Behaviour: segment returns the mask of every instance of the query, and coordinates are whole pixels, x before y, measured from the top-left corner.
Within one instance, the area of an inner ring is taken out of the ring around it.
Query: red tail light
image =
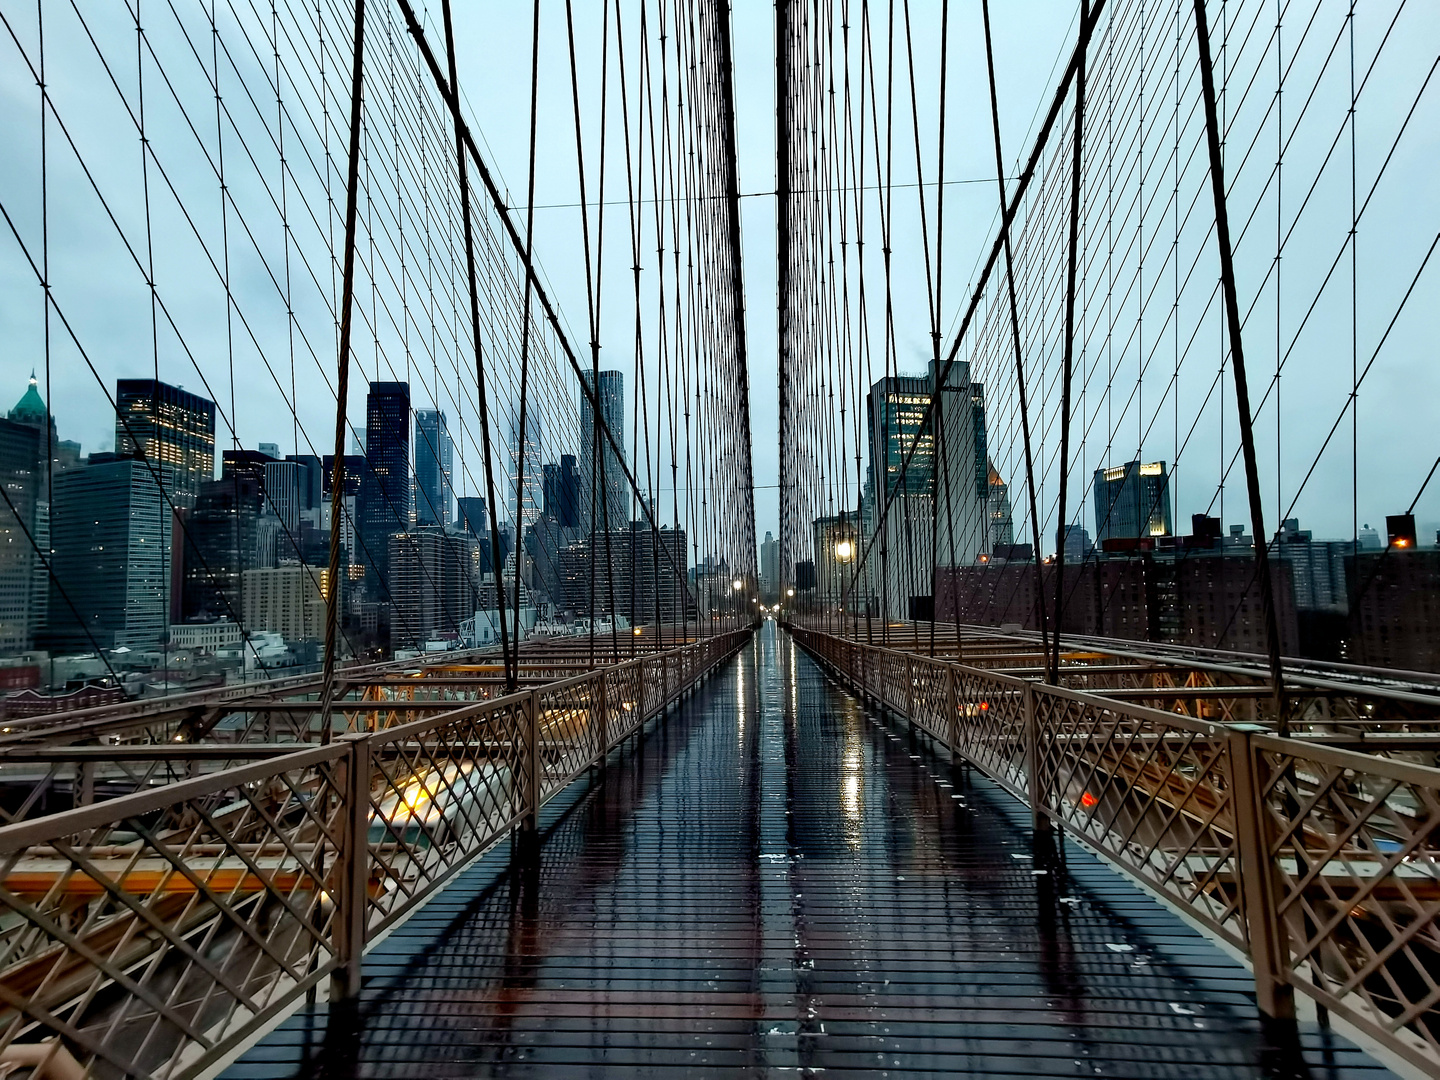
[[[1083,808],[1092,808],[1097,804],[1098,800],[1094,795],[1087,791],[1082,794],[1080,801]]]

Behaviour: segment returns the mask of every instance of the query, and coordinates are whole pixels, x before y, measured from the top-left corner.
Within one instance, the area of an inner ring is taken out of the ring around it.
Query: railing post
[[[525,783],[523,789],[521,832],[533,837],[537,829],[542,787],[541,760],[539,749],[538,714],[537,694],[532,689],[522,700],[522,728]]]
[[[958,745],[959,741],[958,720],[958,695],[956,674],[953,666],[947,664],[945,668],[946,676],[946,703],[947,711],[946,736],[951,756],[952,764],[958,764]]]
[[[598,728],[597,739],[599,763],[603,766],[607,760],[610,747],[610,734],[609,713],[607,696],[607,673],[602,669],[598,674],[598,691],[595,698],[598,702]]]
[[[913,726],[915,718],[914,683],[914,666],[913,657],[907,652],[905,656],[904,668],[906,681],[905,692],[905,705],[907,718]]]
[[[334,880],[333,944],[337,967],[331,978],[330,995],[332,1001],[344,1001],[360,994],[368,905],[369,855],[368,843],[371,769],[370,738],[368,732],[343,736],[341,741],[347,744],[345,755],[338,762],[338,788],[341,799],[339,837]]]
[[[1231,729],[1228,735],[1232,802],[1240,864],[1240,901],[1248,932],[1257,1003],[1262,1013],[1274,1019],[1291,1020],[1295,1015],[1294,991],[1289,981],[1283,923],[1277,914],[1275,870],[1267,841],[1266,821],[1254,766],[1253,747],[1249,731]]]
[[[1043,778],[1043,757],[1035,685],[1027,681],[1023,689],[1023,712],[1026,747],[1026,766],[1029,800],[1032,813],[1032,828],[1037,833],[1047,833],[1051,827],[1050,819],[1045,810],[1048,798],[1048,787]]]

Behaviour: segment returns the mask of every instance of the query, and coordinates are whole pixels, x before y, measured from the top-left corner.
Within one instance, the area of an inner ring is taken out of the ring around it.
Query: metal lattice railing
[[[0,1064],[45,1064],[52,1074],[178,1077],[197,1075],[224,1059],[329,976],[334,997],[356,992],[365,944],[419,906],[454,874],[515,828],[532,827],[542,805],[738,648],[749,632],[716,637],[384,730],[352,732],[327,745],[309,747],[0,828]]]
[[[1215,723],[943,660],[793,627],[797,641],[867,696],[904,717],[1030,806],[1038,827],[1059,827],[1185,913],[1251,962],[1260,1008],[1272,1015],[1288,1015],[1296,992],[1305,995],[1426,1075],[1440,1076],[1440,845],[1440,769],[1264,732],[1254,725]]]

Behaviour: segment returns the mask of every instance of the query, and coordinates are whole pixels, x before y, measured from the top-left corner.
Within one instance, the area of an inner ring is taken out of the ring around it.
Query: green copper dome
[[[43,401],[38,393],[36,377],[32,371],[27,390],[19,401],[9,414],[9,419],[17,421],[28,419],[37,419],[43,422],[47,412]]]

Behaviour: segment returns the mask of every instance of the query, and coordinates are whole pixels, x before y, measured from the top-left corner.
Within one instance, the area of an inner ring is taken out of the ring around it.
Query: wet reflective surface
[[[366,990],[354,1010],[303,1010],[232,1066],[228,1076],[525,1077],[758,1076],[955,1074],[982,1077],[1388,1077],[1349,1044],[1310,1023],[1293,1039],[1261,1029],[1246,972],[1144,895],[1076,848],[1035,849],[1021,807],[978,778],[960,775],[902,728],[886,727],[767,622],[754,643],[592,784],[581,783],[546,811],[544,840],[536,854],[495,851],[390,936],[366,959]]]

